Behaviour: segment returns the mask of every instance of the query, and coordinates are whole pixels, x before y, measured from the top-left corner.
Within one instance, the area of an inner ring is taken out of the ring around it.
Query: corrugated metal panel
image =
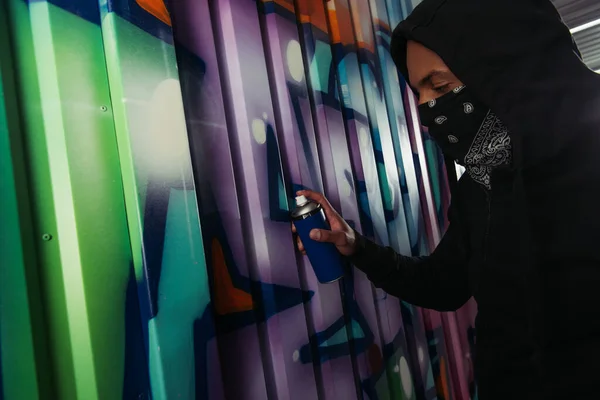
[[[563,17],[563,19],[567,25],[571,28],[581,25],[596,19],[600,18],[600,2],[597,0],[554,0],[553,2]]]
[[[590,68],[596,70],[600,69],[600,25],[580,32],[574,35],[575,40],[582,53],[584,60]]]
[[[595,20],[600,19],[600,1],[596,0],[553,0],[553,2],[561,14],[566,24],[572,29]],[[574,38],[583,56],[584,60],[590,68],[596,70],[600,69],[600,26],[596,26],[591,28],[575,33]]]

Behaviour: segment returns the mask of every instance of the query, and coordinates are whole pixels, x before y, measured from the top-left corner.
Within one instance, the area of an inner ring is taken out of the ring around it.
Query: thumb
[[[345,233],[341,231],[334,231],[317,229],[313,229],[310,233],[310,239],[320,242],[325,242],[332,243],[338,246],[343,246],[347,244],[347,238]]]

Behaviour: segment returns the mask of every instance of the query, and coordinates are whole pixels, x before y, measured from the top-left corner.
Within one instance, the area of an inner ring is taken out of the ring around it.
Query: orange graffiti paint
[[[146,11],[161,21],[170,26],[171,26],[171,19],[168,11],[164,3],[164,0],[136,0],[137,4]]]
[[[213,300],[217,314],[224,315],[238,312],[249,311],[253,309],[253,301],[250,294],[240,289],[234,287],[232,280],[227,267],[222,247],[218,240],[216,238],[212,240],[211,251],[212,249],[212,264],[214,279],[214,295]]]

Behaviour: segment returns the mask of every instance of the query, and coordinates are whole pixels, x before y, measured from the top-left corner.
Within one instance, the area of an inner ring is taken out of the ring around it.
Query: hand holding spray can
[[[336,281],[343,277],[344,273],[344,268],[341,256],[334,244],[318,242],[310,238],[309,234],[314,229],[320,229],[329,230],[330,228],[326,220],[325,214],[321,206],[317,203],[310,201],[304,196],[298,196],[296,199],[296,208],[292,211],[291,216],[297,232],[304,246],[305,250],[316,276],[320,283],[331,283]]]

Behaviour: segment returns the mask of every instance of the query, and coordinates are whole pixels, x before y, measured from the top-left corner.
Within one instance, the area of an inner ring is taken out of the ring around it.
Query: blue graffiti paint
[[[196,400],[204,400],[209,398],[208,387],[209,389],[209,368],[215,367],[209,365],[208,358],[208,351],[207,347],[210,340],[215,337],[214,317],[211,306],[206,308],[201,318],[194,321],[193,329],[194,345],[195,377],[195,386]]]
[[[149,357],[147,321],[142,318],[138,296],[137,283],[132,264],[126,292],[125,315],[125,371],[123,385],[123,399],[151,399],[148,357]]]
[[[283,177],[281,158],[278,144],[274,129],[271,124],[266,123],[266,132],[267,136],[266,140],[267,160],[269,202],[270,220],[278,222],[288,222],[290,221],[287,195]]]
[[[150,304],[150,314],[151,318],[157,315],[158,311],[158,291],[162,267],[164,248],[166,224],[171,188],[163,182],[157,182],[150,180],[147,186],[145,208],[143,216],[144,220],[143,227],[143,260],[144,268],[147,284],[147,292],[144,297],[149,298]]]
[[[374,226],[372,220],[369,203],[366,182],[362,180],[357,180],[356,184],[357,192],[357,197],[359,209],[359,214],[362,228],[364,236],[373,238],[375,234]]]
[[[361,310],[359,305],[353,295],[354,291],[354,280],[351,275],[343,280],[341,284],[344,295],[346,310],[346,315],[339,318],[323,331],[317,332],[309,338],[309,342],[300,348],[300,362],[307,363],[321,364],[329,360],[350,355],[357,355],[365,352],[374,341],[374,335],[369,326]],[[314,353],[311,343],[315,343],[316,353]]]
[[[42,2],[47,2],[75,15],[76,15],[85,20],[93,23],[99,26],[101,21],[100,16],[99,5],[97,0],[23,0],[28,4]]]
[[[113,12],[124,19],[146,32],[160,40],[172,45],[174,44],[173,39],[173,35],[171,27],[149,13],[145,10],[134,0],[102,0],[106,1],[105,6],[108,12]],[[168,1],[165,1],[165,5],[168,10],[169,6]],[[74,1],[78,0],[70,0]]]
[[[260,13],[266,15],[271,14],[275,14],[295,23],[297,18],[295,13],[279,4],[274,1],[268,1],[268,2],[252,0],[252,1],[256,1],[259,14]]]
[[[311,182],[315,183],[320,181],[320,172],[316,169],[317,163],[318,155],[314,154],[308,138],[307,129],[300,105],[300,99],[308,99],[308,94],[305,86],[288,82],[287,86],[290,97],[290,99],[297,125],[302,146],[302,153],[306,159]]]

